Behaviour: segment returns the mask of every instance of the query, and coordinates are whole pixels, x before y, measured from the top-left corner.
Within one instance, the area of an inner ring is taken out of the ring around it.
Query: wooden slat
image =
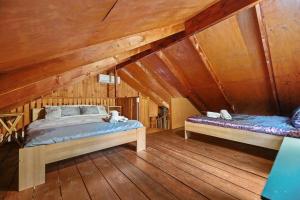
[[[161,86],[165,88],[172,96],[173,97],[180,97],[181,95],[178,91],[178,89],[159,75],[160,74],[151,69],[154,67],[152,66],[151,62],[147,62],[147,60],[143,59],[139,60],[141,61],[136,62],[138,65],[138,63],[143,66],[144,69],[147,70],[148,73],[152,75],[152,78],[156,81],[161,84]],[[156,65],[155,67],[157,67]]]
[[[202,110],[206,110],[207,107],[203,102],[199,96],[195,95],[194,91],[193,91],[191,86],[188,80],[184,75],[182,71],[176,65],[170,61],[166,55],[161,51],[157,53],[157,55],[165,64],[174,75],[177,78],[187,91],[187,95],[186,96],[190,99],[192,103],[194,103],[196,107]]]
[[[42,199],[158,199],[185,199],[189,200],[208,199],[257,199],[267,179],[250,170],[256,168],[261,169],[273,163],[264,157],[269,151],[248,146],[204,137],[195,137],[186,142],[182,136],[184,131],[177,130],[173,132],[169,131],[148,135],[148,149],[138,154],[134,151],[135,143],[85,155],[49,165],[46,170],[46,184],[20,192],[4,190],[0,195],[5,195],[4,199],[14,200],[19,199],[29,200]],[[10,182],[17,166],[18,160],[15,147],[6,150],[10,155],[0,162],[0,175],[5,178],[0,180],[1,184],[6,179]],[[5,149],[0,149],[0,158]],[[17,179],[13,179],[15,183],[11,185],[17,184]],[[245,164],[249,168],[244,168]]]
[[[201,147],[201,143],[193,140],[188,140],[185,142],[183,138],[181,138],[170,136],[170,142],[175,143],[177,147],[181,146],[181,148],[206,156],[214,158],[218,160],[222,159],[226,164],[258,175],[263,177],[267,177],[272,165],[272,162],[268,162],[264,161],[264,163],[260,163],[256,161],[252,165],[248,165],[248,162],[254,162],[250,160],[247,162],[241,162],[239,161],[240,157],[245,155],[239,155],[235,157],[231,157],[232,152],[230,150],[226,154],[227,149],[226,148],[222,148],[216,149],[214,147],[210,148],[205,147]],[[210,155],[212,151],[215,154]],[[166,140],[163,137],[162,140]],[[240,159],[243,160],[245,159]]]
[[[232,112],[234,108],[234,107],[232,103],[230,102],[229,98],[224,89],[224,87],[221,82],[217,77],[214,71],[213,70],[212,66],[210,62],[205,54],[203,50],[199,44],[199,43],[196,36],[195,35],[189,37],[189,40],[195,49],[198,53],[201,58],[203,63],[207,70],[210,74],[214,81],[217,85],[225,100]]]
[[[155,167],[142,159],[137,157],[137,156],[130,151],[125,150],[127,151],[120,151],[119,154],[121,155],[127,160],[135,166],[141,170],[149,176],[154,180],[162,185],[175,195],[178,199],[195,200],[206,199],[205,197],[190,188],[181,182],[177,181],[176,179],[164,172]]]
[[[225,180],[220,178],[213,175],[188,164],[184,163],[177,159],[152,148],[148,148],[147,151],[148,152],[153,155],[167,162],[188,173],[193,175],[208,184],[210,184],[224,192],[225,192],[238,199],[249,199],[247,200],[254,199],[260,199],[260,195],[251,192],[247,190],[233,184],[231,184]]]
[[[176,199],[171,193],[159,184],[146,175],[140,170],[132,165],[122,157],[115,153],[105,153],[106,157],[123,173],[150,199],[172,199]],[[155,190],[152,189],[155,188]]]
[[[90,197],[86,189],[83,181],[75,164],[74,160],[67,160],[65,161],[61,161],[59,165],[59,177],[61,186],[61,190],[62,198],[65,199],[72,199],[85,200],[90,199]]]
[[[269,43],[264,20],[261,10],[261,8],[260,4],[257,4],[255,7],[256,14],[257,18],[258,26],[260,31],[261,41],[262,39],[262,44],[264,51],[264,55],[266,60],[266,64],[269,76],[271,88],[273,96],[277,111],[277,115],[281,113],[280,103],[279,101],[277,88],[275,80],[273,67],[270,49]]]
[[[203,195],[207,198],[212,199],[236,199],[232,196],[231,196],[225,192],[222,191],[205,182],[186,172],[182,171],[173,165],[162,160],[154,156],[153,155],[143,151],[138,153],[138,156],[142,158],[148,162],[152,164],[163,171],[174,177],[178,180],[182,182],[190,187],[194,188],[195,190]]]
[[[91,155],[93,161],[97,167],[118,195],[119,196],[126,200],[126,199],[130,200],[135,199],[137,200],[142,199],[147,199],[147,198],[144,193],[141,192],[127,177],[123,174],[105,157],[100,153],[96,153]]]
[[[118,71],[118,73],[123,80],[125,81],[134,88],[138,90],[144,94],[150,97],[153,101],[159,105],[164,105],[163,100],[156,94],[150,90],[144,87],[143,84],[136,80],[127,70],[123,68],[123,69]]]
[[[160,151],[161,152],[174,157],[179,160],[181,160],[177,162],[184,162],[196,167],[200,169],[216,176],[234,184],[244,188],[257,194],[260,195],[262,191],[263,185],[248,179],[241,177],[237,174],[233,173],[232,171],[228,172],[226,170],[207,164],[204,160],[204,162],[196,159],[191,156],[192,154],[191,152],[183,150],[179,148],[168,148],[164,146],[162,146],[157,142],[153,142],[152,138],[148,140],[148,145]]]
[[[94,200],[98,199],[111,200],[115,200],[119,199],[119,198],[99,171],[93,162],[93,161],[90,160],[88,156],[84,156],[77,159],[76,158],[77,167],[82,178],[89,193],[90,197]]]

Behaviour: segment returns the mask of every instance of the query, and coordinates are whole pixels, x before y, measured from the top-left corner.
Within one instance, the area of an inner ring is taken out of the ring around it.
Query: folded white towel
[[[220,112],[221,118],[228,120],[231,120],[232,118],[232,117],[227,110],[221,110]]]
[[[128,121],[128,118],[127,118],[123,116],[119,116],[119,115],[118,111],[111,111],[111,113],[110,111],[111,115],[109,119],[109,122],[112,123],[120,122],[124,122]]]
[[[214,118],[220,118],[221,116],[221,114],[216,112],[207,112],[207,117]]]

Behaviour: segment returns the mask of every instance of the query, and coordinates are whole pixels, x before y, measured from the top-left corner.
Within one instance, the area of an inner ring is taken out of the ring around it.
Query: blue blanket
[[[109,123],[105,122],[95,122],[80,124],[73,124],[65,126],[53,127],[47,127],[43,126],[31,128],[30,127],[26,133],[27,137],[25,145],[27,147],[57,143],[72,140],[89,137],[98,136],[100,135],[129,130],[144,127],[139,121],[134,120],[130,120],[126,122]]]

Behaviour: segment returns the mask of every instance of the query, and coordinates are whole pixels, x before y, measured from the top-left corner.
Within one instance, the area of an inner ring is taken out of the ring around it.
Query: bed
[[[45,109],[33,109],[32,114],[33,121],[26,129],[26,140],[23,148],[19,149],[19,191],[45,183],[45,165],[54,162],[73,157],[104,149],[127,143],[137,141],[136,151],[144,150],[146,146],[146,138],[145,127],[139,122],[135,120],[129,120],[125,122],[110,123],[105,121],[103,116],[96,114],[82,115],[50,119],[37,119]]]
[[[279,149],[284,137],[291,137],[300,138],[300,129],[292,126],[290,122],[290,118],[286,117],[278,116],[264,116],[244,115],[232,114],[232,120],[227,120],[219,118],[215,119],[204,116],[192,116],[188,118],[185,122],[185,139],[189,138],[191,132],[198,133],[211,136],[234,141],[267,148],[277,150]]]

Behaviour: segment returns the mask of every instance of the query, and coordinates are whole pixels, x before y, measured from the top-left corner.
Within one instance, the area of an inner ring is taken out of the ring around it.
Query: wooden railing
[[[117,105],[122,107],[122,115],[123,115],[130,119],[136,119],[142,122],[145,127],[149,127],[150,121],[148,108],[149,98],[140,97],[140,101],[138,104],[137,99],[139,97],[135,97],[111,98],[97,98],[93,97],[89,98],[60,98],[56,97],[54,98],[50,98],[41,98],[30,102],[22,106],[20,106],[7,112],[8,113],[23,113],[23,117],[18,124],[16,128],[20,130],[28,125],[32,122],[31,115],[32,117],[32,109],[37,108],[41,108],[45,106],[71,105],[94,105],[115,106]],[[0,134],[2,133],[1,126],[0,128]]]

